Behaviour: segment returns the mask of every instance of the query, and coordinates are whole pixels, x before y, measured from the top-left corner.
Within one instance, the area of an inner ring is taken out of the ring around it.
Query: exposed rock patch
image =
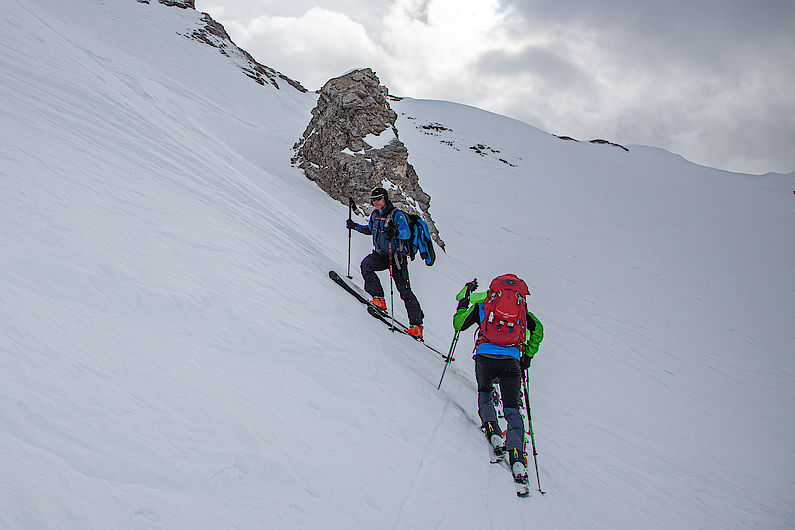
[[[177,7],[185,9],[195,9],[195,0],[157,0],[162,4],[169,6]],[[140,3],[150,4],[150,0],[136,0]]]
[[[620,148],[629,153],[629,149],[622,145],[615,143],[602,139],[595,139],[590,141],[590,143],[597,144],[603,144],[612,146]],[[563,136],[559,135],[556,137],[562,140],[579,142],[580,141],[568,136]]]
[[[595,139],[590,141],[590,143],[599,144],[604,144],[609,145],[620,148],[626,151],[627,152],[629,152],[629,149],[619,144],[615,143],[602,139]]]

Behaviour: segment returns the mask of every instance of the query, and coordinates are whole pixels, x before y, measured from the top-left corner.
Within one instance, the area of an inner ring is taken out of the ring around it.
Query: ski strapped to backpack
[[[411,233],[411,237],[408,241],[407,253],[411,260],[414,260],[417,253],[419,252],[420,256],[425,262],[427,266],[431,266],[435,263],[436,256],[428,225],[420,216],[416,214],[403,212],[409,226]],[[391,214],[389,220],[394,225],[394,216],[398,209],[394,209]]]
[[[513,274],[506,274],[493,279],[490,285],[487,298],[483,303],[484,316],[477,332],[476,347],[484,343],[490,343],[499,345],[516,347],[523,351],[526,339],[527,321],[527,305],[525,297],[530,294],[526,283]]]

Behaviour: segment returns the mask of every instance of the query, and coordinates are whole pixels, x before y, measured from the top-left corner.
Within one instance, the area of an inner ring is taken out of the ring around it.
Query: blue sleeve
[[[361,225],[357,223],[357,229],[356,227],[357,232],[367,235],[371,235],[372,234],[372,230],[373,216],[371,215],[367,225]]]
[[[394,217],[395,224],[398,230],[398,238],[406,240],[411,238],[412,234],[405,215],[402,211],[398,211]]]

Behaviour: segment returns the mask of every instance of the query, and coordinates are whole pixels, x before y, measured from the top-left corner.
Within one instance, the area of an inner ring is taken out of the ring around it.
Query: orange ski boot
[[[410,335],[416,339],[422,341],[423,339],[423,330],[422,326],[418,325],[413,325],[405,332]]]
[[[380,311],[386,312],[387,310],[387,306],[384,297],[374,297],[370,302],[373,306],[377,307]]]

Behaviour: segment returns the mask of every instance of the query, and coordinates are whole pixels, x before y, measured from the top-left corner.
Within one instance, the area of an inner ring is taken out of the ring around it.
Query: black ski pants
[[[475,355],[475,361],[476,377],[478,389],[478,412],[482,422],[492,421],[497,423],[497,417],[492,398],[492,388],[495,380],[499,380],[504,415],[507,422],[506,447],[511,453],[516,447],[520,454],[524,454],[524,421],[519,410],[521,397],[521,368],[518,360],[512,357],[493,358],[482,355]]]
[[[422,325],[424,316],[419,303],[410,286],[406,255],[393,254],[394,259],[392,263],[392,276],[396,287],[405,306],[409,320],[409,325]],[[373,297],[384,297],[384,291],[376,272],[389,269],[390,261],[388,254],[375,251],[365,257],[361,263],[361,273],[364,280],[365,291]]]

